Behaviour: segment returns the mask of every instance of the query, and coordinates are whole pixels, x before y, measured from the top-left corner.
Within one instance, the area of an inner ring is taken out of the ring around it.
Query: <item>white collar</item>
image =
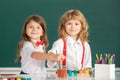
[[[81,44],[81,40],[79,38],[76,42],[72,37],[68,36],[66,38],[68,42],[70,42],[72,44],[76,43]]]
[[[30,40],[36,43],[37,41],[38,40],[32,39]]]

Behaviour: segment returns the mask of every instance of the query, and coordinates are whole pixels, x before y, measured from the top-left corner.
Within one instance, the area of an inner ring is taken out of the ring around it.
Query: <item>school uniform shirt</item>
[[[66,47],[67,45],[66,54],[66,68],[70,70],[80,70],[82,67],[81,63],[83,52],[83,48],[82,43],[80,39],[76,41],[74,41],[69,35],[66,39]],[[89,45],[88,42],[85,42],[84,44],[85,48],[84,59],[83,69],[86,68],[92,68],[92,67],[91,64],[92,66],[91,59],[91,50]],[[62,39],[61,38],[59,39],[53,43],[52,49],[48,51],[48,53],[51,52],[56,53],[56,49],[59,55],[59,53],[63,53],[63,49],[64,43]],[[49,60],[48,59],[47,66],[50,67],[58,67],[58,66],[57,62],[53,62]]]
[[[41,52],[45,53],[45,49],[44,49],[43,45],[40,45],[36,48],[34,48],[32,43],[28,41],[26,42],[25,42],[22,49],[20,54],[21,56],[21,67],[23,72],[30,74],[45,74],[46,73],[45,60],[38,60],[31,57],[31,53],[35,51],[40,52]]]

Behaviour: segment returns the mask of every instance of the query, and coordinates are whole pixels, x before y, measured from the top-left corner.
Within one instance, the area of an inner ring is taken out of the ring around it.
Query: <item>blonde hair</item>
[[[49,45],[47,37],[46,25],[45,21],[41,16],[37,15],[31,15],[33,16],[29,16],[26,20],[23,27],[22,32],[22,39],[18,44],[18,53],[16,61],[19,61],[21,59],[20,54],[20,52],[22,48],[25,41],[30,41],[30,37],[29,39],[28,35],[26,35],[26,27],[29,22],[30,24],[30,20],[31,22],[32,20],[36,22],[41,25],[41,26],[43,30],[43,36],[40,37],[40,40],[44,40],[45,44],[45,49],[47,49],[48,45]]]
[[[58,35],[59,38],[65,38],[67,34],[66,35],[65,27],[65,23],[69,21],[70,20],[76,20],[80,21],[81,25],[81,30],[79,34],[78,33],[78,38],[80,38],[82,42],[88,41],[88,24],[83,14],[81,14],[83,13],[78,10],[68,10],[68,11],[64,13],[60,20],[59,24]]]

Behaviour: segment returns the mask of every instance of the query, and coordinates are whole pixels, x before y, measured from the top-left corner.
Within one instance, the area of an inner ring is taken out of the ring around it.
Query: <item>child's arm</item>
[[[62,61],[65,57],[61,54],[56,55],[53,53],[46,54],[41,52],[33,52],[31,55],[31,57],[39,60],[45,60],[58,61]]]
[[[86,48],[86,52],[85,55],[86,53],[85,57],[86,55],[84,65],[84,70],[88,70],[90,75],[91,73],[92,75],[92,63],[91,54],[91,50],[90,45],[86,42],[85,44]]]
[[[56,57],[51,57],[55,59],[50,59],[48,60],[56,61],[60,62],[65,59],[65,57],[62,53],[60,54],[55,54],[51,52],[47,54],[50,55],[54,55]]]
[[[56,67],[58,67],[57,62],[53,60],[49,60],[47,61],[47,65],[50,69],[51,66],[51,68]],[[62,54],[56,54],[56,55],[59,60],[59,62],[63,62],[61,61],[65,59],[65,56]],[[49,52],[51,53],[48,54],[55,54],[53,53]]]

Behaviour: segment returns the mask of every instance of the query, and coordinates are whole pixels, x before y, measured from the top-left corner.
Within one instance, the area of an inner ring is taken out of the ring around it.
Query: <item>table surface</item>
[[[18,75],[20,74],[12,75],[13,74],[9,75],[0,75],[0,78],[15,78],[19,77],[24,78],[31,78],[31,80],[120,80],[120,70],[116,70],[115,73],[115,79],[108,79],[100,78],[102,79],[97,79],[94,77],[94,73],[93,75],[86,76],[88,75],[81,75],[69,77],[62,79],[64,78],[58,78],[56,72],[55,73],[56,70],[52,71],[49,71],[47,74],[43,75]]]

